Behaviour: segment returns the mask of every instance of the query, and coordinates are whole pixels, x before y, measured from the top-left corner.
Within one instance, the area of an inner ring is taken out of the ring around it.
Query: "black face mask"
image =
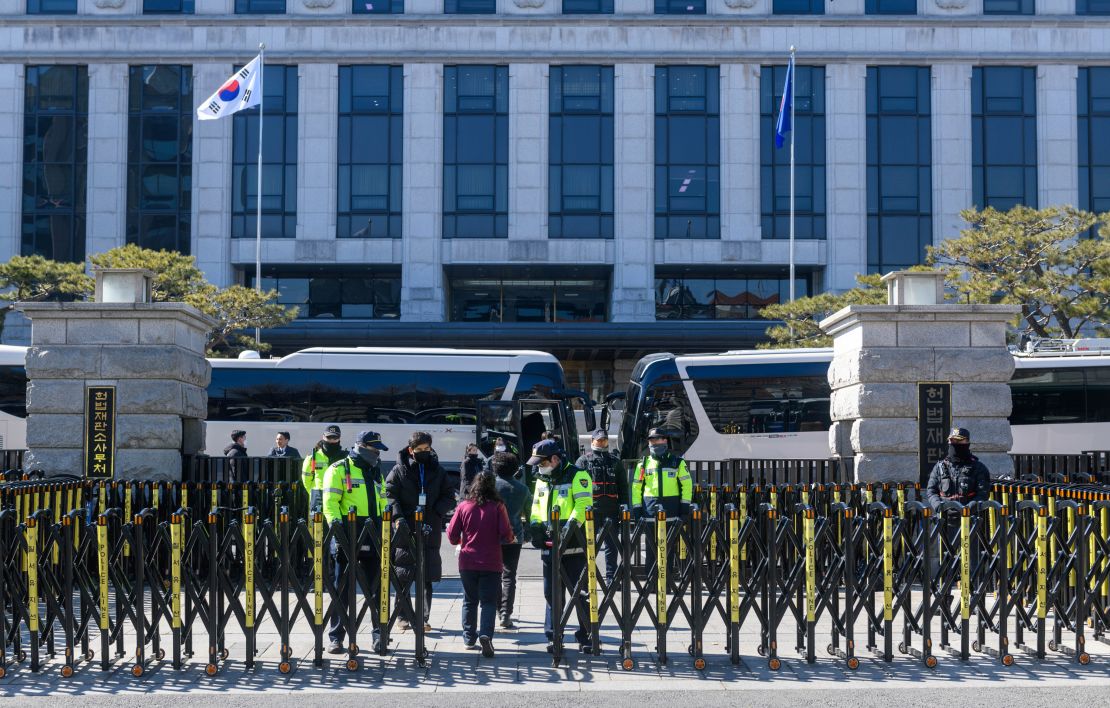
[[[424,465],[428,465],[435,459],[434,452],[430,451],[421,451],[413,453],[414,460],[418,463]]]
[[[479,456],[478,453],[471,453],[467,455],[470,460],[477,460]]]
[[[967,460],[971,457],[969,444],[961,444],[949,443],[948,448],[947,456],[952,459],[963,460]]]
[[[324,441],[322,448],[326,453],[331,454],[339,453],[342,449],[340,442]]]

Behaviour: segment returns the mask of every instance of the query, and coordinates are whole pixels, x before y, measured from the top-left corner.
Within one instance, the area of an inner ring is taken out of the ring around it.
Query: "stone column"
[[[866,271],[867,258],[866,191],[866,66],[862,64],[831,64],[826,67],[826,118],[827,266],[825,282],[828,289],[841,291],[855,287],[855,275]]]
[[[91,256],[125,244],[128,134],[128,102],[129,70],[127,64],[89,64],[88,163],[90,167],[87,183],[86,234],[86,252]]]
[[[25,73],[23,64],[0,64],[0,261],[6,262],[21,252],[22,198],[23,182],[24,85]]]
[[[918,383],[951,382],[951,426],[969,429],[974,453],[986,464],[994,477],[1013,472],[1008,452],[1013,444],[1008,419],[1011,409],[1009,382],[1015,365],[1006,344],[1006,327],[1018,308],[1006,305],[955,305],[925,304],[850,305],[821,322],[820,327],[834,338],[834,357],[827,376],[832,389],[830,443],[833,455],[854,458],[857,482],[918,482],[920,477],[918,402]]]
[[[200,121],[193,117],[192,191],[192,213],[193,249],[198,267],[203,271],[210,282],[221,287],[229,285],[234,281],[231,266],[230,220],[232,193],[231,157],[232,151],[233,119]],[[230,76],[234,68],[232,64],[194,64],[193,69],[193,92],[198,102],[208,96]]]
[[[941,64],[932,65],[931,107],[933,222],[933,241],[935,246],[947,239],[958,237],[965,223],[959,216],[960,211],[971,206],[973,192],[972,177],[971,92],[972,65],[968,64]]]
[[[540,246],[546,260],[548,217],[548,185],[549,117],[548,68],[546,64],[526,63],[509,65],[509,93],[508,238],[514,240],[542,241]]]
[[[307,63],[299,65],[297,223],[295,252],[298,263],[335,263],[336,253],[338,98],[338,64]]]
[[[402,274],[401,315],[402,320],[436,322],[444,320],[446,302],[442,264],[443,144],[443,67],[438,64],[416,63],[404,65],[404,106],[402,230],[403,269]]]
[[[1043,65],[1037,67],[1036,98],[1037,117],[1038,199],[1040,207],[1078,205],[1079,199],[1078,182],[1077,85],[1078,67],[1074,65]]]
[[[615,68],[614,165],[615,255],[612,292],[611,319],[615,322],[654,322],[654,67],[649,64],[618,64]]]
[[[117,389],[115,479],[181,480],[182,454],[194,454],[203,447],[210,365],[204,357],[207,333],[213,322],[191,306],[180,303],[132,303],[24,303],[20,307],[32,321],[32,345],[27,354],[27,468],[50,474],[83,474],[84,406],[86,385],[113,385]]]
[[[722,247],[725,259],[746,262],[759,262],[761,258],[761,238],[759,112],[761,66],[757,64],[726,64],[721,66],[721,162],[720,166]]]

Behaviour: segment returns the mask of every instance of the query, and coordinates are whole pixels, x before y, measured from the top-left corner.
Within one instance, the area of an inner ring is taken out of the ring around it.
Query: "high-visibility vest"
[[[329,466],[323,475],[323,513],[328,523],[344,519],[350,508],[354,507],[356,515],[359,519],[369,517],[380,518],[387,505],[383,478],[377,465],[373,470],[374,479],[366,480],[363,470],[348,457]]]
[[[668,453],[659,460],[649,455],[638,462],[633,476],[632,501],[634,507],[640,507],[646,500],[677,499],[689,504],[692,499],[692,486],[691,477],[685,462],[682,458]]]
[[[555,483],[551,480],[537,478],[530,515],[530,523],[549,524],[552,510],[558,507],[560,523],[564,523],[573,518],[579,523],[584,523],[586,509],[592,506],[593,492],[593,482],[588,472],[580,469],[568,462],[564,466],[559,475],[560,483]]]

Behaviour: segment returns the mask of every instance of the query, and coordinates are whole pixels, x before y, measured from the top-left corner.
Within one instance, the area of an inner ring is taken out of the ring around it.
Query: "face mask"
[[[553,470],[553,465],[546,465],[540,464],[537,469],[539,475],[546,477],[550,476]]]
[[[433,453],[430,451],[420,451],[414,453],[413,458],[414,456],[415,461],[423,465],[429,464],[433,459]]]
[[[341,448],[340,442],[324,441],[323,446],[323,450],[333,453],[339,451]]]
[[[667,452],[667,446],[664,442],[664,444],[653,444],[649,445],[649,450],[651,455],[655,457],[659,457],[663,455]]]
[[[591,449],[597,452],[604,452],[608,451],[608,446],[600,446],[595,444],[591,444]]]
[[[970,446],[967,444],[961,444],[949,443],[948,448],[948,457],[956,459],[966,459],[970,457]]]
[[[502,453],[506,452],[507,449],[505,445],[496,445],[494,449],[495,449],[495,452]]]
[[[472,453],[468,453],[468,458],[472,460],[477,460],[479,456],[477,452],[470,452]]]
[[[380,451],[373,448],[359,447],[358,450],[359,457],[365,462],[371,465],[376,464],[380,458]]]

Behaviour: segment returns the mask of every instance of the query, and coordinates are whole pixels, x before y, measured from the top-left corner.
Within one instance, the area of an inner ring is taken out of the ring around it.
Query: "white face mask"
[[[591,447],[594,451],[608,451],[608,446],[606,445],[603,446],[595,444],[592,444]]]
[[[498,445],[494,447],[495,451],[496,452],[501,453],[506,452],[506,446],[502,445]]]
[[[537,466],[540,473],[546,475],[550,475],[553,469],[553,465],[541,465]]]

